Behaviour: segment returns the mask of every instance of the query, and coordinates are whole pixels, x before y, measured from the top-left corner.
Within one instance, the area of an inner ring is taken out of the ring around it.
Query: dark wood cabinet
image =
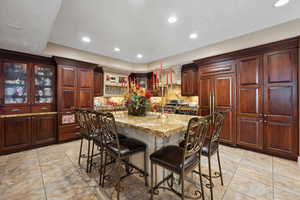
[[[56,142],[57,138],[57,130],[56,132],[57,126],[57,116],[55,115],[44,115],[40,116],[32,117],[32,131],[33,129],[32,138],[32,144],[36,145],[47,144],[51,144],[55,142]]]
[[[15,117],[11,118],[7,118],[3,119],[2,138],[3,138],[2,145],[2,150],[5,151],[15,151],[27,148],[31,146],[31,117]]]
[[[235,108],[235,74],[229,73],[231,74],[219,74],[215,75],[203,76],[200,72],[199,85],[199,114],[203,116],[210,114],[216,111],[228,111],[225,122],[224,123],[224,127],[221,134],[221,141],[225,143],[234,145],[236,142],[236,120],[235,113],[236,115]],[[211,66],[204,66],[207,67],[213,67]],[[202,68],[199,69],[201,72]],[[207,70],[207,68],[204,69]]]
[[[254,149],[262,149],[263,147],[263,86],[263,75],[262,56],[253,56],[244,58],[238,60],[237,73],[237,126],[237,144]]]
[[[102,69],[103,68],[97,67],[94,72],[94,96],[103,96],[104,94],[104,75]]]
[[[266,150],[270,152],[282,155],[288,155],[291,157],[298,157],[298,143],[299,139],[298,126],[298,91],[297,87],[298,75],[298,49],[290,49],[279,51],[271,52],[264,55],[264,118],[265,116],[264,125],[264,130],[265,136],[264,141]]]
[[[68,140],[75,139],[79,137],[78,130],[78,125],[75,118],[74,109],[75,107],[88,108],[93,108],[94,86],[94,71],[97,66],[96,64],[89,63],[70,59],[58,57],[53,57],[58,66],[57,80],[58,96],[58,110],[59,114],[58,123],[59,130],[58,139],[60,142]]]
[[[298,92],[299,54],[298,50],[299,46],[299,37],[290,39],[230,53],[194,61],[199,66],[199,114],[206,115],[216,110],[227,108],[232,109],[232,111],[227,118],[231,123],[225,122],[224,131],[221,136],[222,142],[229,144],[234,144],[248,149],[296,160],[299,154],[299,124],[298,120],[299,110],[298,102],[299,98]],[[234,89],[236,86],[236,108],[229,97],[234,96]],[[236,118],[236,135],[234,133],[235,128],[234,124]],[[236,110],[236,117],[234,113]]]
[[[182,66],[181,75],[181,95],[184,96],[197,96],[198,94],[198,86],[199,86],[197,77],[198,72],[197,67],[194,63],[185,65]]]

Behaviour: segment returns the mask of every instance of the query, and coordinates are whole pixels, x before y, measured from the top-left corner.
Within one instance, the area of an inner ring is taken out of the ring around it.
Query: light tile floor
[[[78,166],[77,161],[78,157],[79,141],[49,146],[4,156],[0,156],[0,200],[90,200],[115,199],[115,193],[109,184],[103,189],[98,187],[98,178],[97,169],[87,176],[83,167]],[[300,169],[296,162],[235,148],[224,146],[220,147],[221,158],[224,180],[224,186],[221,185],[219,180],[215,180],[214,196],[216,200],[296,200],[300,199]],[[132,200],[137,200],[150,199],[141,177],[127,177],[122,183],[124,191],[121,194],[121,199]],[[172,193],[162,192],[160,196],[155,196],[154,200],[169,199],[179,199],[178,197],[174,197]],[[203,156],[203,172],[207,172],[207,159]],[[213,168],[216,172],[218,167],[216,158],[213,158]],[[209,190],[205,188],[206,199],[210,199]]]

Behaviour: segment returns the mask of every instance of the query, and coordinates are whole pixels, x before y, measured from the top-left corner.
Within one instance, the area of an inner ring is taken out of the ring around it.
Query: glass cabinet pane
[[[27,85],[27,77],[28,69],[27,64],[18,63],[14,63],[4,62],[3,66],[4,68],[4,86],[5,90],[4,95],[4,103],[7,104],[24,104],[28,102]]]
[[[52,67],[48,67],[36,65],[34,67],[35,85],[35,103],[53,103],[54,97],[53,98],[54,92],[53,93],[54,84],[54,70]]]

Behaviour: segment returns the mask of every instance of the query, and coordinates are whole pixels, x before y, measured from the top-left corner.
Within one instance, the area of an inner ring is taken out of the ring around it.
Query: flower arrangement
[[[150,99],[152,96],[152,95],[151,91],[140,87],[139,84],[135,84],[134,81],[132,84],[131,82],[131,87],[128,91],[124,96],[125,101],[125,105],[128,109],[128,114],[138,116],[144,116],[146,115],[146,111],[150,109],[151,107],[150,103]]]

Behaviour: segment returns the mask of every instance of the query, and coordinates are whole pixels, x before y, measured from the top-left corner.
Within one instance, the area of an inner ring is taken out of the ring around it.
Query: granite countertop
[[[189,120],[194,117],[201,117],[199,116],[184,115],[172,114],[166,114],[168,118],[159,118],[160,113],[152,113],[154,112],[147,113],[147,116],[141,117],[134,116],[128,115],[129,114],[125,111],[119,111],[121,112],[117,112],[113,113],[115,117],[116,123],[120,125],[124,125],[132,128],[136,128],[159,137],[169,137],[179,132],[181,132],[186,131],[188,124]]]

